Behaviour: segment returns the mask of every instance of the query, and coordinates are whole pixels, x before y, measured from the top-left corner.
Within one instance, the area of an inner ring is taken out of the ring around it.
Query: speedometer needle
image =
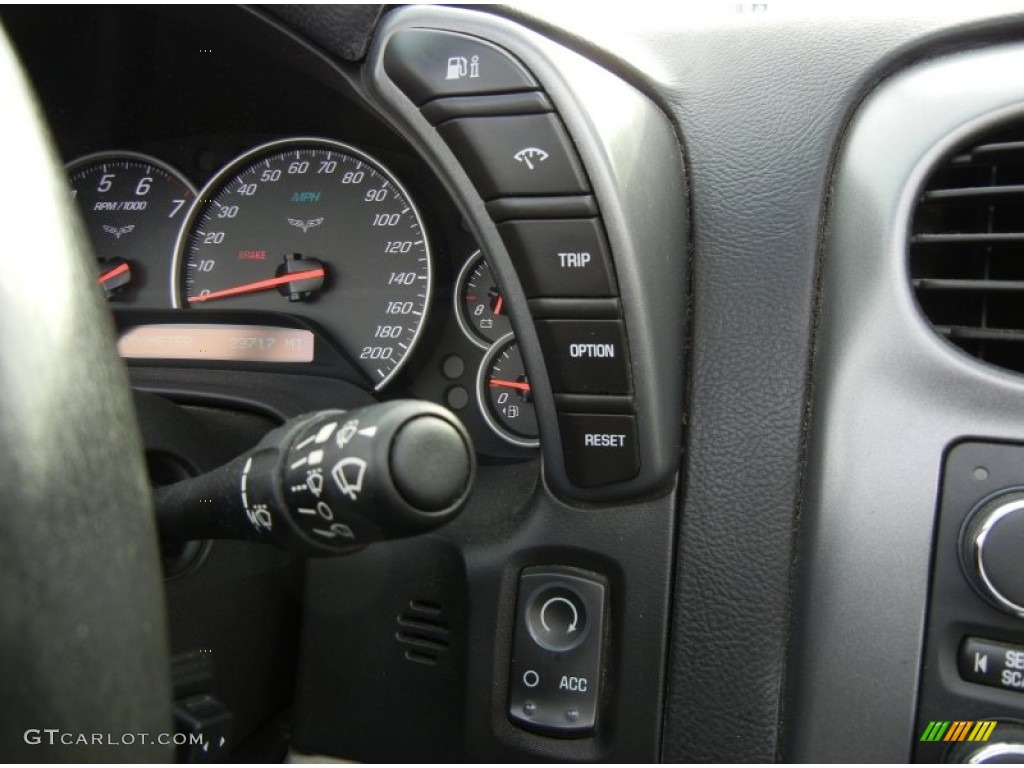
[[[297,281],[325,277],[325,271],[322,267],[315,269],[283,275],[282,276],[248,283],[229,288],[216,291],[202,295],[188,297],[188,302],[200,302],[229,296],[261,291]]]
[[[523,382],[511,381],[492,378],[489,381],[489,386],[493,388],[502,387],[506,387],[520,390],[526,392],[532,391],[529,383]]]

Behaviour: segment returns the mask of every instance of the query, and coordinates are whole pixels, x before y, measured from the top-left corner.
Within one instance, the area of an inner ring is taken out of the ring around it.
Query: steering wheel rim
[[[4,131],[9,147],[0,198],[3,243],[0,273],[0,673],[0,752],[10,761],[170,761],[173,750],[160,735],[172,733],[167,635],[158,546],[143,455],[125,371],[117,358],[109,314],[96,287],[94,265],[41,117],[6,36],[0,29],[0,99],[5,111]]]

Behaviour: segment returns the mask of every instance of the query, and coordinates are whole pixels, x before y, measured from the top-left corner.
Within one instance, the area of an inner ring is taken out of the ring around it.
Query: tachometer
[[[67,166],[75,201],[84,219],[90,240],[99,262],[99,280],[109,300],[152,307],[166,307],[168,303],[167,282],[176,241],[185,215],[195,199],[195,192],[190,183],[178,172],[154,158],[137,153],[120,151],[85,156]]]
[[[178,243],[174,286],[175,306],[196,308],[215,307],[286,311],[314,320],[335,338],[379,390],[399,369],[420,335],[431,292],[431,258],[422,222],[412,200],[393,175],[377,161],[352,147],[324,139],[294,139],[263,145],[237,159],[215,177],[202,192]]]

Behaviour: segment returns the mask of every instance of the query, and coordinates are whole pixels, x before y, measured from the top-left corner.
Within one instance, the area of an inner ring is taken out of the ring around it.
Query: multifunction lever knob
[[[976,591],[997,608],[1024,619],[1024,489],[1012,489],[1000,492],[980,503],[966,519],[961,535],[961,563],[966,577]]]
[[[461,422],[445,408],[422,401],[400,400],[349,411],[322,411],[295,418],[267,434],[254,449],[209,473],[155,490],[158,529],[163,539],[173,541],[216,538],[241,539],[271,544],[306,555],[342,554],[376,540],[400,538],[435,529],[459,514],[469,494],[475,469],[473,444]]]

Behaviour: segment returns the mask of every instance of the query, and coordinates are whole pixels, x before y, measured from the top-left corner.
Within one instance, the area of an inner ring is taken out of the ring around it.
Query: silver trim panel
[[[1024,114],[1024,80],[1014,75],[1024,69],[1024,45],[1009,45],[953,55],[912,67],[882,83],[863,103],[849,130],[838,160],[826,239],[821,322],[816,342],[815,383],[802,530],[795,633],[788,671],[792,693],[787,760],[906,762],[911,756],[938,485],[945,450],[957,439],[970,436],[1019,441],[1024,438],[1024,377],[997,370],[962,354],[932,331],[912,295],[907,267],[907,241],[911,214],[926,177],[945,153],[975,133]]]

